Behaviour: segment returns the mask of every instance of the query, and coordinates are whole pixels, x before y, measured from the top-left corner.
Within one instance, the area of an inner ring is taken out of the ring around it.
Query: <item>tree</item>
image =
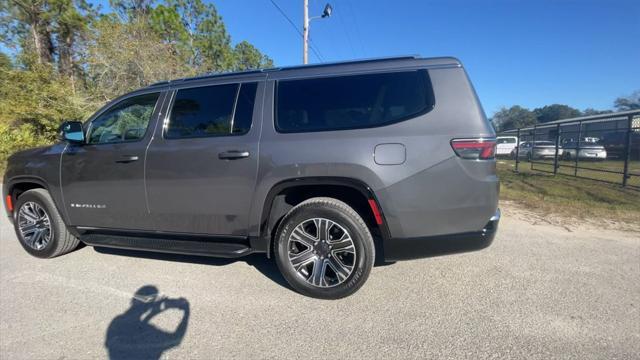
[[[582,115],[585,116],[589,116],[605,114],[612,113],[612,110],[597,110],[592,108],[588,108],[583,111],[582,110]]]
[[[507,108],[503,107],[493,115],[492,121],[497,131],[504,131],[524,127],[531,126],[536,124],[536,118],[533,112],[527,109],[517,105]]]
[[[615,100],[614,105],[617,111],[622,111],[635,110],[640,109],[640,90],[635,90],[631,95],[623,97],[619,97]]]
[[[248,42],[243,41],[234,46],[223,22],[214,5],[198,0],[110,0],[112,12],[100,13],[90,5],[91,0],[0,0],[0,42],[5,49],[10,49],[11,57],[0,52],[0,171],[7,156],[15,150],[49,143],[55,140],[60,123],[65,120],[84,118],[103,104],[122,94],[158,81],[185,77],[205,73],[273,66],[273,61]]]
[[[582,115],[580,110],[571,107],[567,105],[557,104],[551,104],[553,105],[548,105],[541,108],[537,108],[533,111],[539,123],[545,123],[557,120],[578,117]]]
[[[45,64],[53,62],[55,50],[53,39],[51,22],[52,20],[52,14],[49,2],[45,0],[0,0],[0,11],[2,15],[2,23],[1,28],[5,34],[4,37],[4,42],[8,42],[10,46],[15,48],[20,47],[25,51],[33,54],[35,59],[38,64]]]
[[[18,68],[4,67],[0,68],[0,160],[4,160],[10,153],[23,148],[49,143],[55,140],[60,123],[65,120],[83,119],[92,108],[86,106],[84,99],[72,95],[70,81],[60,77],[50,65],[34,65],[32,69],[28,71]]]
[[[118,16],[124,21],[129,21],[137,19],[146,17],[152,10],[155,0],[109,0],[110,5],[115,11]]]
[[[113,17],[105,16],[94,24],[94,35],[90,41],[88,47],[87,69],[90,86],[90,92],[98,102],[105,102],[122,94],[158,81],[183,77],[192,72],[180,59],[172,44],[166,43],[152,30],[146,21],[138,20],[124,23]]]
[[[74,57],[81,51],[77,48],[78,39],[86,39],[88,28],[91,21],[95,18],[96,14],[91,5],[84,0],[51,0],[51,6],[55,16],[55,21],[53,25],[58,52],[58,65],[59,73],[67,78],[71,78],[74,74],[74,70],[78,70]]]
[[[246,41],[242,41],[235,46],[234,51],[234,70],[245,70],[265,68],[269,68],[273,67],[273,61],[268,56],[261,54],[259,50]]]
[[[200,73],[209,72],[218,72],[228,70],[233,67],[233,52],[230,37],[222,20],[213,4],[206,4],[201,0],[167,0],[165,5],[160,5],[150,11],[149,21],[155,32],[166,42],[174,45],[175,50],[190,67]]]
[[[8,56],[4,53],[0,52],[0,69],[5,69],[9,70],[13,68],[13,65],[11,60],[9,56]]]

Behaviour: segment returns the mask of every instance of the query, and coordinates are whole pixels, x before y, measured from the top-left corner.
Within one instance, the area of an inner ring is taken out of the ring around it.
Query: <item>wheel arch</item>
[[[15,204],[19,196],[23,193],[30,190],[40,188],[44,189],[50,192],[49,188],[46,183],[43,179],[36,176],[18,176],[10,179],[5,186],[5,195],[11,196],[13,204]]]
[[[29,176],[22,176],[11,179],[7,185],[7,195],[11,195],[14,200],[22,193],[32,189],[41,188],[50,191],[45,181],[39,177]]]
[[[11,196],[13,204],[16,204],[18,197],[24,192],[35,189],[43,189],[47,191],[52,198],[58,212],[66,223],[65,213],[56,200],[56,198],[52,192],[52,190],[45,180],[39,177],[30,175],[18,176],[11,178],[5,186],[5,195]],[[12,216],[11,211],[8,215]]]
[[[273,242],[273,236],[282,217],[293,207],[299,203],[310,198],[322,196],[331,197],[343,201],[352,207],[362,216],[373,235],[376,248],[376,254],[383,256],[383,247],[381,241],[386,241],[389,237],[389,233],[383,210],[373,190],[365,183],[357,179],[342,177],[303,177],[284,180],[274,185],[268,192],[263,205],[260,220],[260,236],[251,246],[266,252],[267,256],[271,257]],[[374,203],[379,214],[380,221],[378,222],[369,202],[371,199]]]

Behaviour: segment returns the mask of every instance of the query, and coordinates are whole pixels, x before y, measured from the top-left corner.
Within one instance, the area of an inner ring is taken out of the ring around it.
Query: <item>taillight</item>
[[[496,146],[496,139],[455,139],[451,141],[451,145],[455,153],[460,157],[464,159],[481,160],[485,160],[494,158]]]

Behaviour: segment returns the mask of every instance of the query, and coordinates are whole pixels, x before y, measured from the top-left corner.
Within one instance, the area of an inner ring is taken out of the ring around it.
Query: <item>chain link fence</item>
[[[623,186],[640,190],[640,110],[629,111],[561,120],[518,129],[501,132],[498,136],[498,156],[509,157],[515,161],[515,171],[521,170],[523,166],[529,166],[531,170],[566,175],[618,184]]]

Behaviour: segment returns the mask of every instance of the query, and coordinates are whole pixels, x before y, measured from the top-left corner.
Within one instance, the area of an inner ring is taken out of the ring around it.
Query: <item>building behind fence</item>
[[[517,136],[518,144],[509,156],[516,160],[515,171],[521,170],[525,163],[533,170],[568,175],[619,184],[628,188],[640,189],[640,110],[630,111],[560,120],[502,132],[497,136]]]

